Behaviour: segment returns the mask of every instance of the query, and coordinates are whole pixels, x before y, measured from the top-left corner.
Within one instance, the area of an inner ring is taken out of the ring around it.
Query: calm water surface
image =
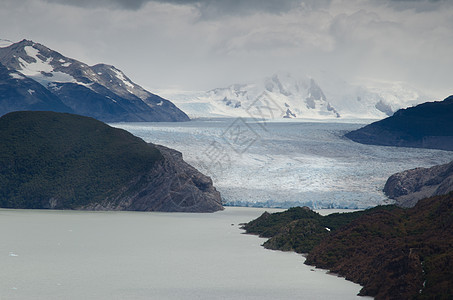
[[[242,234],[238,224],[252,220],[261,214],[265,209],[228,207],[225,211],[211,214],[153,213],[129,212],[90,212],[35,210],[0,210],[0,299],[356,299],[360,286],[306,265],[301,255],[267,250],[260,246],[264,240],[254,236]]]

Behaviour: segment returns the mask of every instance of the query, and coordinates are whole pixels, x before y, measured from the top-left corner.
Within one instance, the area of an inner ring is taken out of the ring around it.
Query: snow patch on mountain
[[[20,74],[15,72],[12,72],[8,74],[12,77],[12,78],[20,80],[24,80],[26,78]]]
[[[68,74],[63,72],[55,71],[53,66],[51,64],[54,58],[50,57],[46,58],[40,54],[40,51],[32,46],[25,46],[24,49],[28,57],[28,61],[21,57],[17,58],[21,67],[21,73],[35,80],[45,86],[52,82],[68,83],[69,82],[76,82],[75,78]]]
[[[0,47],[7,47],[13,44],[15,42],[10,41],[12,40],[4,39],[0,39]]]
[[[396,110],[421,103],[431,99],[413,88],[407,86],[400,82],[387,83],[383,82],[366,85],[352,84],[328,74],[322,74],[315,78],[307,76],[295,77],[288,73],[278,73],[269,77],[246,84],[233,84],[224,88],[218,88],[205,92],[167,92],[166,96],[170,98],[188,114],[192,117],[246,117],[274,119],[286,119],[291,118],[325,120],[334,119],[338,120],[347,119],[381,119],[392,115]]]
[[[127,87],[134,88],[134,85],[128,80],[126,78],[124,74],[118,70],[114,68],[111,69],[115,72],[117,78],[123,82]]]

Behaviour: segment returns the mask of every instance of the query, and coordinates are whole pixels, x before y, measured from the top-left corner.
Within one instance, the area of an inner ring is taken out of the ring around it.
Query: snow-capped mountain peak
[[[396,110],[429,100],[426,96],[415,90],[396,83],[371,87],[350,84],[343,80],[330,75],[317,78],[306,76],[295,77],[289,73],[276,73],[271,76],[245,84],[233,84],[224,88],[217,88],[204,93],[171,95],[176,102],[185,112],[194,117],[211,117],[215,116],[244,117],[257,117],[266,104],[270,107],[272,112],[268,117],[272,119],[289,118],[314,119],[380,119],[392,115]],[[266,99],[267,104],[263,103],[263,98]]]
[[[61,69],[65,67],[66,60],[64,60],[62,55],[49,49],[43,45],[37,44],[27,40],[25,40],[7,47],[12,49],[2,57],[2,63],[10,69],[14,69],[21,72],[24,75],[35,80],[44,85],[46,85],[51,82],[76,82],[75,78],[66,72],[62,72]]]
[[[59,53],[41,44],[28,40],[23,40],[0,49],[0,62],[10,70],[15,72],[17,78],[23,76],[36,81],[49,90],[77,113],[109,121],[185,121],[189,118],[173,104],[169,101],[147,91],[133,82],[120,70],[110,65],[102,64],[91,66],[71,58],[66,57]]]
[[[268,117],[273,119],[288,118],[337,118],[339,115],[335,108],[329,103],[323,91],[313,78],[305,77],[301,79],[297,79],[288,73],[277,74],[277,73],[256,82],[247,84],[234,84],[224,88],[217,88],[209,91],[204,94],[186,102],[178,102],[178,104],[188,111],[188,113],[197,116],[206,116],[200,109],[200,103],[208,104],[209,108],[206,107],[210,116],[215,115],[253,117],[261,117],[264,108],[272,112]],[[189,103],[193,104],[197,103],[197,111],[192,111]]]

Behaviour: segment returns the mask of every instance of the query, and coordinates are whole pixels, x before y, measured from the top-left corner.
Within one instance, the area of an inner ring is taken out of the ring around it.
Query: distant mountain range
[[[447,150],[453,151],[453,95],[442,101],[424,103],[410,108],[399,110],[392,116],[382,120],[375,122],[357,130],[347,133],[345,136],[354,141],[365,144],[389,146],[411,147]]]
[[[188,121],[189,117],[172,103],[165,99],[149,92],[133,82],[123,73],[112,65],[100,64],[92,66],[65,56],[38,43],[26,40],[11,44],[2,39],[0,51],[0,115],[19,110],[47,110],[61,112],[69,112],[92,117],[104,121],[112,122],[129,121]]]
[[[329,74],[322,74],[315,78],[311,76],[294,76],[288,73],[277,73],[251,83],[239,83],[202,92],[171,92],[167,94],[171,102],[142,88],[113,66],[104,64],[99,64],[92,66],[65,56],[40,44],[25,39],[15,44],[5,39],[0,41],[0,115],[17,110],[47,110],[69,112],[92,117],[109,122],[132,121],[188,121],[190,117],[245,117],[279,119],[284,118],[327,119],[381,119],[391,115],[400,108],[405,108],[430,100],[426,95],[401,83],[377,83],[365,86],[350,84]]]
[[[401,83],[376,83],[368,87],[353,85],[331,75],[320,75],[316,79],[309,76],[296,77],[288,73],[278,73],[251,83],[243,83],[235,84],[222,88],[218,88],[205,92],[177,92],[168,94],[175,103],[189,115],[193,117],[212,117],[216,116],[266,118],[276,119],[285,118],[332,119],[381,119],[391,115],[399,109],[430,100],[422,93]]]

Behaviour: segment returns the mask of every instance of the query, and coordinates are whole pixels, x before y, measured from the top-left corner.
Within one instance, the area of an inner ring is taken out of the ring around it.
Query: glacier
[[[358,144],[344,137],[344,133],[364,126],[359,122],[352,123],[333,121],[302,121],[297,119],[285,120],[261,120],[240,117],[238,118],[216,118],[200,119],[184,123],[115,123],[110,125],[124,129],[142,138],[146,141],[170,147],[182,152],[185,160],[213,179],[214,184],[221,194],[225,205],[287,208],[292,206],[305,205],[314,209],[333,208],[361,209],[378,205],[393,203],[381,192],[388,177],[396,172],[417,167],[427,167],[452,161],[452,153],[447,151],[410,148],[388,147]]]

